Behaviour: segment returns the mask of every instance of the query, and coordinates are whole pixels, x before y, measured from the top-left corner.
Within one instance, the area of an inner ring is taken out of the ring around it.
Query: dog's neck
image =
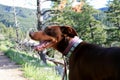
[[[70,40],[68,45],[66,49],[64,50],[63,55],[67,56],[65,57],[70,57],[71,54],[75,49],[82,41],[83,40],[79,39],[80,38],[76,36]]]
[[[79,39],[80,38],[76,36],[72,38],[64,37],[66,38],[62,38],[64,39],[60,41],[62,42],[59,42],[55,49],[56,49],[61,52],[64,56],[67,56],[71,54],[69,53],[72,53],[75,49],[82,41],[83,40]]]

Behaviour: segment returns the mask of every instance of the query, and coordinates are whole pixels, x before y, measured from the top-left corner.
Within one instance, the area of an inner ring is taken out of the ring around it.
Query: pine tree
[[[106,11],[107,16],[107,20],[114,24],[114,26],[120,29],[120,0],[112,0],[114,1],[109,1],[108,6],[109,8],[107,12]]]
[[[101,22],[95,19],[94,15],[97,14],[98,11],[93,8],[93,7],[89,5],[84,1],[84,4],[82,8],[82,11],[78,12],[74,11],[71,7],[72,6],[66,6],[57,16],[53,17],[51,22],[55,22],[53,21],[57,22],[55,21],[59,22],[60,25],[70,25],[75,28],[75,29],[78,33],[81,38],[86,41],[88,41],[94,43],[101,44],[105,42],[106,40],[106,33],[103,29]]]

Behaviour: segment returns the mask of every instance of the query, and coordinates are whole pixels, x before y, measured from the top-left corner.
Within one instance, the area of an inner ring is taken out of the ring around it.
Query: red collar
[[[79,39],[79,37],[75,36],[69,43],[69,44],[65,50],[64,49],[63,55],[67,55],[65,56],[70,57],[71,54],[75,49],[82,41],[83,40]]]

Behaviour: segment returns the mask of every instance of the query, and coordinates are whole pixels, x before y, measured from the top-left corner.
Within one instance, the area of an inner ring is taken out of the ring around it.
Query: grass
[[[11,46],[9,47],[14,46],[8,41],[6,45],[6,41],[1,41],[0,44],[1,44],[0,46],[0,50],[5,52],[5,56],[6,55],[11,58],[11,60],[16,62],[16,64],[18,64],[22,65],[22,69],[24,73],[24,76],[30,79],[31,80],[61,80],[61,77],[57,75],[56,74],[54,70],[54,66],[50,64],[48,65],[39,64],[41,63],[41,60],[37,58],[30,56],[28,53],[15,50],[16,49],[8,48],[8,46]]]
[[[26,78],[27,77],[28,77],[35,80],[60,80],[60,76],[56,75],[54,70],[50,67],[37,67],[30,64],[25,64],[24,68],[23,68],[25,72],[24,74]]]
[[[10,41],[4,40],[5,41],[0,40],[0,51],[4,51],[8,50],[8,46],[7,48],[8,45],[11,46],[13,45],[9,42]]]

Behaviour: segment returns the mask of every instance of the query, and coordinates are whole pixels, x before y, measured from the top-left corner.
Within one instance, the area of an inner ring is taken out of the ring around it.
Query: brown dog
[[[91,44],[84,42],[80,39],[77,37],[77,33],[76,32],[72,27],[64,26],[48,26],[42,31],[34,32],[30,32],[30,37],[34,40],[41,41],[40,45],[36,46],[36,50],[40,51],[51,47],[59,51],[64,55],[67,57],[69,57],[69,80],[120,80],[120,48],[115,47],[105,48],[101,47]]]

